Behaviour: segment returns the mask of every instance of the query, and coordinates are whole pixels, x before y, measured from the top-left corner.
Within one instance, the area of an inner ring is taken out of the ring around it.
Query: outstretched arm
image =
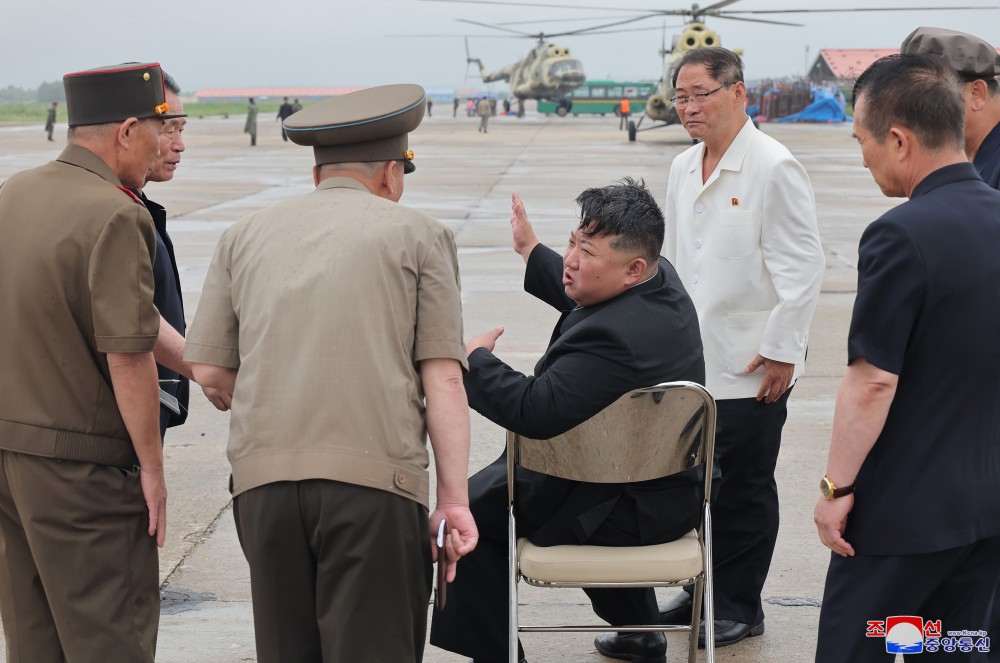
[[[434,453],[437,482],[436,507],[430,518],[430,529],[433,539],[441,519],[446,519],[451,532],[446,544],[448,564],[446,580],[451,581],[455,578],[458,559],[474,549],[478,541],[478,530],[469,509],[468,490],[468,468],[470,437],[470,426],[467,401],[462,379],[462,367],[455,359],[435,358],[420,361],[421,379],[425,395],[427,428]]]

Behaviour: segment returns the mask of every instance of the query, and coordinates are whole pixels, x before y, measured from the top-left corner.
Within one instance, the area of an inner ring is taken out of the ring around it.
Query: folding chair
[[[631,391],[593,417],[560,436],[546,440],[535,440],[507,432],[508,468],[509,662],[517,663],[519,632],[606,632],[612,630],[623,632],[683,631],[689,634],[689,663],[696,661],[701,607],[705,604],[706,651],[708,663],[714,663],[714,609],[712,584],[711,527],[710,503],[716,417],[715,401],[703,386],[689,382],[672,382]],[[599,483],[627,483],[651,480],[682,471],[699,464],[704,464],[704,501],[699,528],[672,542],[649,546],[617,547],[579,545],[535,546],[524,538],[517,538],[515,510],[516,494],[515,467],[520,466],[537,472],[576,481]],[[691,626],[639,625],[620,626],[596,625],[521,625],[518,620],[518,581],[522,579],[532,586],[556,588],[613,588],[682,586],[695,583]]]

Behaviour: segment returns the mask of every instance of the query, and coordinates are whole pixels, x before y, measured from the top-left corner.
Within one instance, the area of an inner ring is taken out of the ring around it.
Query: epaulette
[[[121,185],[117,185],[117,188],[124,192],[133,199],[136,203],[142,204],[141,199],[137,195],[127,188]]]

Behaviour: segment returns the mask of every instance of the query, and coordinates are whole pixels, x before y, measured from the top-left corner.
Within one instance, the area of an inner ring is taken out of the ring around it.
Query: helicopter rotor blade
[[[611,20],[631,18],[635,15],[628,16],[605,17],[580,17],[572,18],[550,19],[525,20],[502,22],[497,23],[496,25],[511,25],[526,24],[549,23],[556,22],[563,23],[602,20]]]
[[[691,14],[691,10],[687,9],[679,10],[663,10],[646,8],[614,7],[582,6],[558,4],[527,2],[517,2],[509,0],[419,0],[423,2],[444,2],[470,4],[501,5],[528,7],[538,7],[564,9],[589,9],[597,11],[628,11],[682,16]]]
[[[766,19],[761,19],[730,15],[721,13],[719,14],[708,14],[714,18],[729,20],[734,20],[759,23],[796,27],[804,27],[804,24]]]
[[[912,11],[969,10],[996,9],[999,7],[993,6],[973,6],[939,7],[876,7],[854,8],[793,9],[783,10],[732,10],[720,13],[720,16],[743,13],[758,14],[787,13],[828,13],[851,12],[896,11]]]
[[[454,19],[459,22],[470,24],[511,33],[523,37],[528,37],[533,38],[538,36],[520,31],[480,22],[466,19]]]
[[[579,35],[585,35],[601,29],[624,25],[657,17],[660,14],[648,14],[623,20],[579,29],[575,30],[556,33],[547,34],[546,37],[555,37]]]
[[[706,7],[698,7],[695,10],[696,4],[692,9],[692,13],[699,14],[705,14],[712,15],[712,13],[722,9],[727,6],[739,1],[740,0],[720,0]]]
[[[617,30],[610,30],[585,33],[579,36],[591,36],[596,35],[617,34],[650,31],[660,31],[662,28],[658,26],[653,27],[639,28],[633,28]],[[685,27],[683,26],[671,26],[674,27]]]

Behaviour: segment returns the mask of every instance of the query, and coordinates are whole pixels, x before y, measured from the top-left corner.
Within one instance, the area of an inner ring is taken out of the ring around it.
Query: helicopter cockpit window
[[[559,76],[571,74],[579,72],[579,67],[575,61],[562,61],[552,64],[549,70],[550,75],[555,76]]]

